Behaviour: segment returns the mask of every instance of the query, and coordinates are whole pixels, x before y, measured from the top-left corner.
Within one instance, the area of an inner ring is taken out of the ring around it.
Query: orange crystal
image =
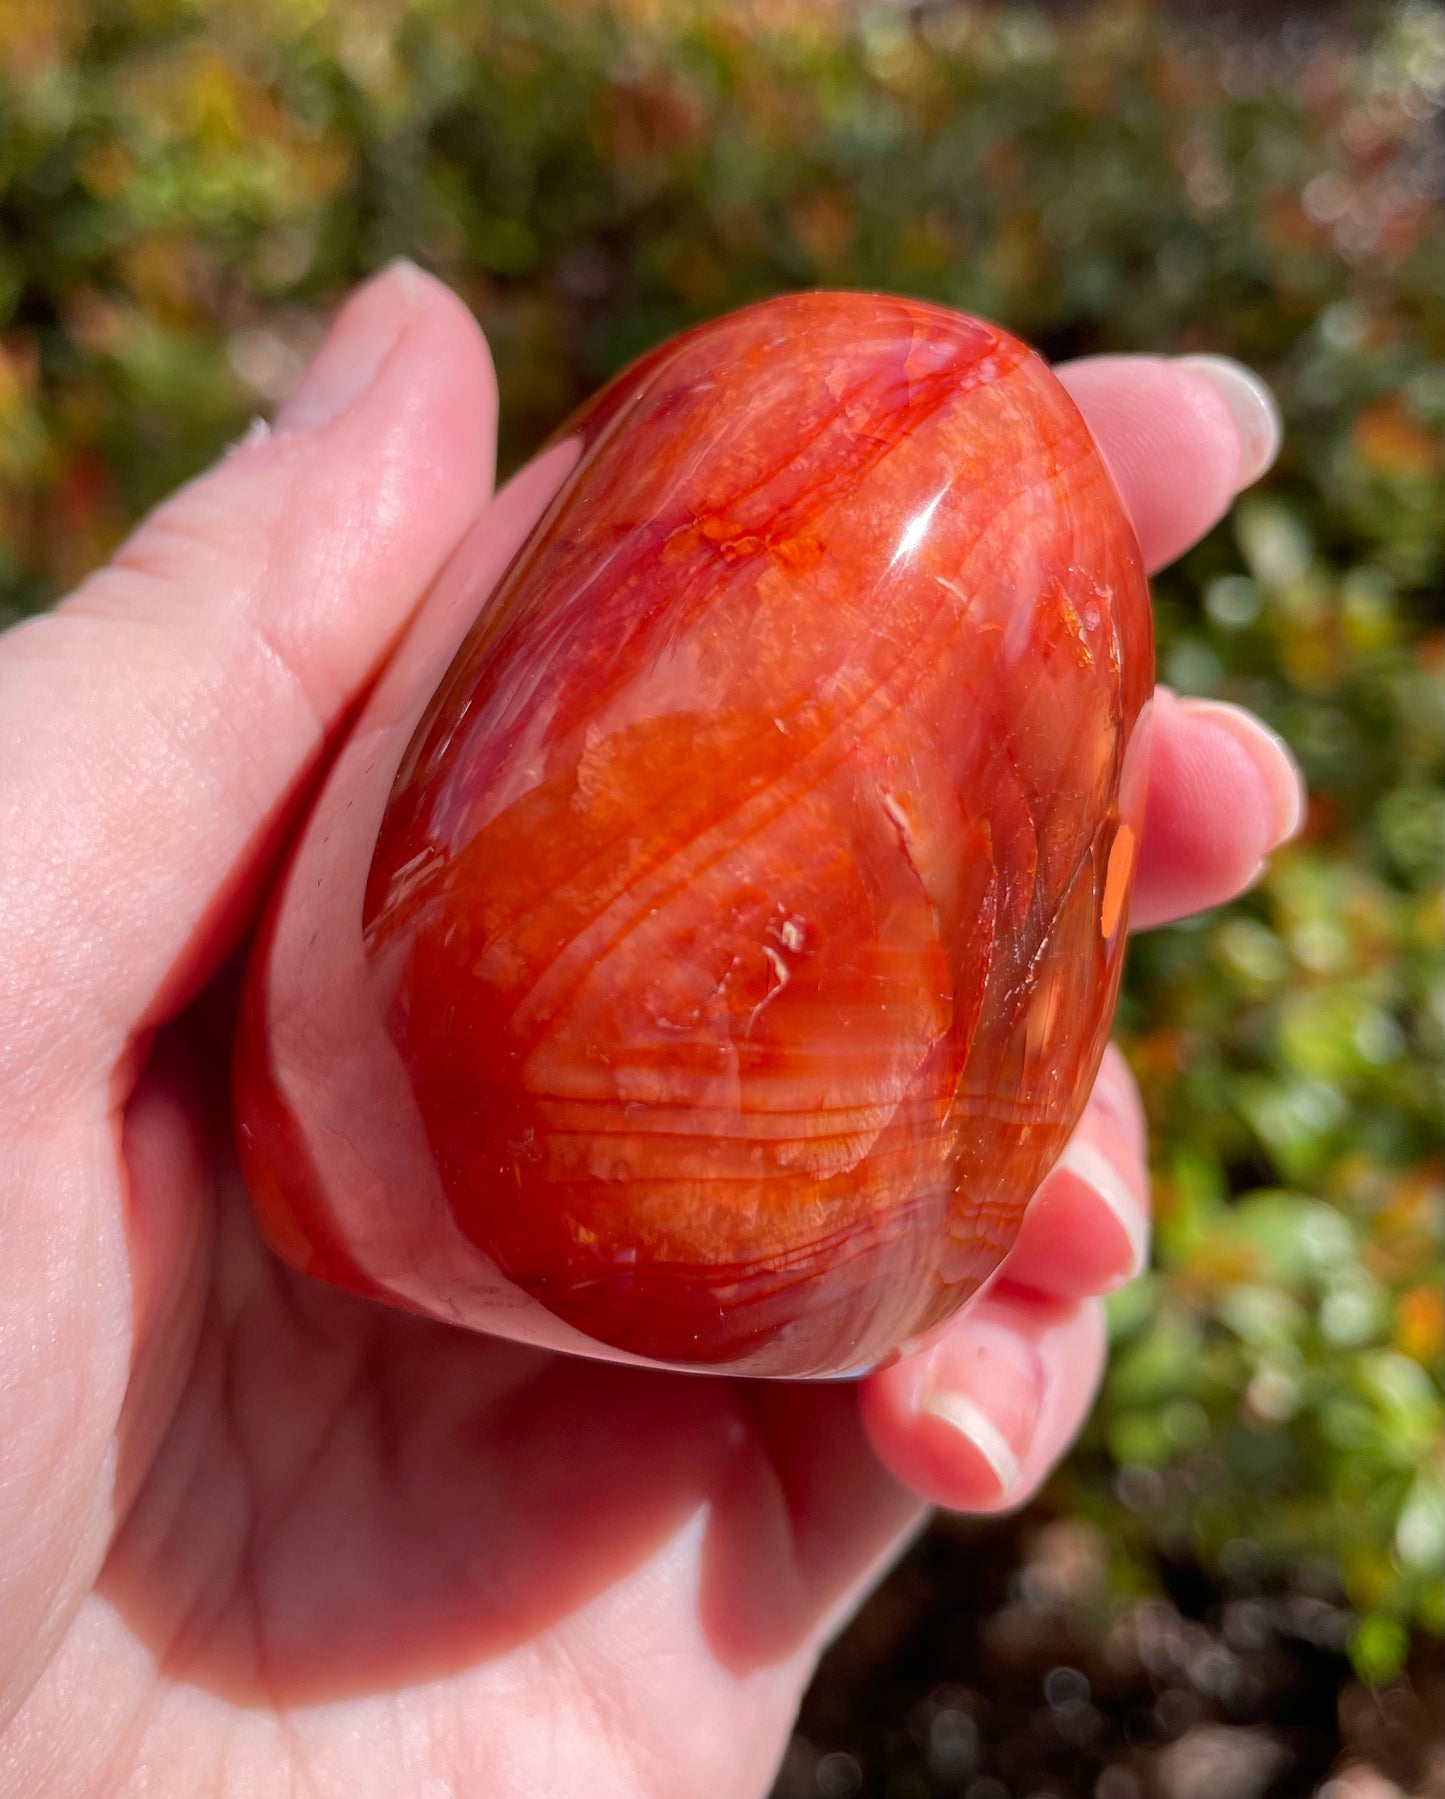
[[[1143,795],[1143,714],[1152,683],[1152,623],[1136,542],[1103,462],[1069,396],[1034,353],[994,326],[932,306],[877,296],[811,293],[759,304],[663,345],[617,379],[572,422],[582,456],[480,612],[429,704],[386,698],[361,760],[345,751],[318,811],[340,825],[347,784],[369,783],[380,831],[343,858],[315,821],[303,840],[254,964],[240,1047],[237,1108],[246,1169],[270,1238],[302,1267],[442,1317],[584,1350],[768,1374],[819,1375],[869,1366],[958,1307],[998,1263],[1080,1114],[1110,1028]]]

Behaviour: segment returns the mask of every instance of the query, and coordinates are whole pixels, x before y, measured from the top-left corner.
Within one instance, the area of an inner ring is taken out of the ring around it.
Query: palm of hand
[[[1141,1137],[1121,1065],[1109,1061],[1080,1134],[1087,1154],[1047,1187],[1000,1282],[927,1350],[854,1387],[696,1378],[571,1360],[451,1331],[319,1287],[283,1269],[258,1242],[221,1121],[230,1012],[217,982],[317,757],[489,489],[494,395],[476,328],[449,295],[414,274],[389,274],[349,307],[275,439],[249,444],[166,507],[59,613],[7,638],[0,653],[0,715],[14,851],[0,878],[7,1040],[0,1048],[6,1131],[0,1142],[0,1494],[11,1520],[0,1554],[0,1796],[216,1793],[652,1795],[720,1799],[762,1792],[818,1649],[934,1501],[990,1509],[1026,1498],[1073,1434],[1098,1374],[1101,1338],[1095,1290],[1126,1275],[1145,1234]],[[1242,715],[1161,699],[1136,915],[1157,920],[1237,891],[1290,824],[1298,793],[1287,761]],[[1109,453],[1150,561],[1166,560],[1215,518],[1252,467],[1228,406],[1179,365],[1140,361],[1079,365],[1070,383]],[[538,464],[481,518],[502,556],[547,495]]]
[[[821,1636],[847,1596],[910,1526],[920,1506],[870,1454],[849,1389],[692,1378],[577,1360],[479,1338],[375,1307],[292,1274],[262,1248],[230,1171],[201,1201],[216,1213],[189,1379],[97,1586],[90,1626],[111,1638],[119,1698],[146,1715],[150,1769],[204,1764],[218,1700],[240,1721],[226,1744],[226,1767],[268,1792],[311,1767],[349,1794],[411,1791],[410,1745],[425,1740],[442,1792],[496,1792],[497,1745],[506,1740],[517,1792],[552,1791],[561,1747],[573,1743],[594,1791],[677,1793],[762,1790]],[[109,1767],[115,1791],[134,1770]]]

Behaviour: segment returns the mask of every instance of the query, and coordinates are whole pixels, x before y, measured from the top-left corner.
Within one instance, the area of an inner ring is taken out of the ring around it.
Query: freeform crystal
[[[998,1263],[1081,1111],[1112,1019],[1140,818],[1153,639],[1139,550],[1099,452],[1065,391],[1031,350],[994,326],[935,307],[879,296],[813,293],[756,305],[662,345],[611,384],[571,424],[582,453],[529,539],[483,604],[439,687],[435,656],[404,648],[341,755],[284,883],[252,968],[237,1067],[243,1161],[268,1235],[300,1267],[437,1316],[585,1351],[777,1375],[831,1374],[873,1364],[957,1308]]]

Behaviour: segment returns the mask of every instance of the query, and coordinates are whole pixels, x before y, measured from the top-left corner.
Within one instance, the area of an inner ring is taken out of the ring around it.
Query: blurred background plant
[[[1181,689],[1251,704],[1291,741],[1313,787],[1307,829],[1244,901],[1135,945],[1120,1028],[1152,1116],[1159,1223],[1155,1272],[1116,1302],[1113,1370],[1088,1440],[1028,1519],[1008,1527],[939,1525],[825,1664],[778,1789],[787,1795],[1089,1793],[1103,1798],[1308,1791],[1337,1762],[1331,1799],[1400,1792],[1359,1682],[1395,1696],[1400,1743],[1442,1623],[1442,965],[1441,276],[1445,9],[1424,1],[1199,15],[1122,0],[1074,8],[767,0],[0,0],[0,623],[45,605],[111,548],[130,521],[290,390],[337,297],[365,271],[404,251],[455,283],[484,322],[499,365],[508,466],[632,354],[688,323],[776,290],[819,284],[902,290],[996,317],[1055,357],[1099,350],[1224,351],[1268,375],[1288,419],[1281,463],[1226,524],[1157,583],[1161,674]],[[1254,1731],[1290,1705],[1328,1709],[1291,1736]]]

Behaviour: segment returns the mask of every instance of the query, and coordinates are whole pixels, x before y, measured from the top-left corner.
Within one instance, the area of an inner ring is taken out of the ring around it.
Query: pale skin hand
[[[325,1290],[281,1267],[258,1243],[226,1144],[225,1071],[235,949],[324,747],[465,530],[515,537],[556,474],[526,472],[477,520],[491,483],[495,388],[481,335],[454,297],[413,270],[391,270],[353,299],[273,437],[249,442],[170,501],[61,609],[0,639],[0,1018],[0,1794],[6,1799],[129,1799],[217,1794],[407,1799],[750,1799],[764,1792],[818,1649],[920,1524],[925,1501],[985,1512],[1024,1501],[1067,1446],[1091,1401],[1103,1355],[1098,1295],[1135,1271],[1148,1235],[1141,1113],[1121,1060],[1109,1058],[1066,1167],[1049,1180],[999,1281],[924,1351],[855,1386],[748,1383],[587,1364],[457,1333]],[[1299,820],[1299,781],[1284,751],[1244,714],[1160,696],[1134,922],[1155,923],[1231,896]],[[1061,370],[1108,456],[1152,567],[1173,557],[1218,517],[1269,454],[1267,410],[1205,370],[1154,359],[1108,359]]]

